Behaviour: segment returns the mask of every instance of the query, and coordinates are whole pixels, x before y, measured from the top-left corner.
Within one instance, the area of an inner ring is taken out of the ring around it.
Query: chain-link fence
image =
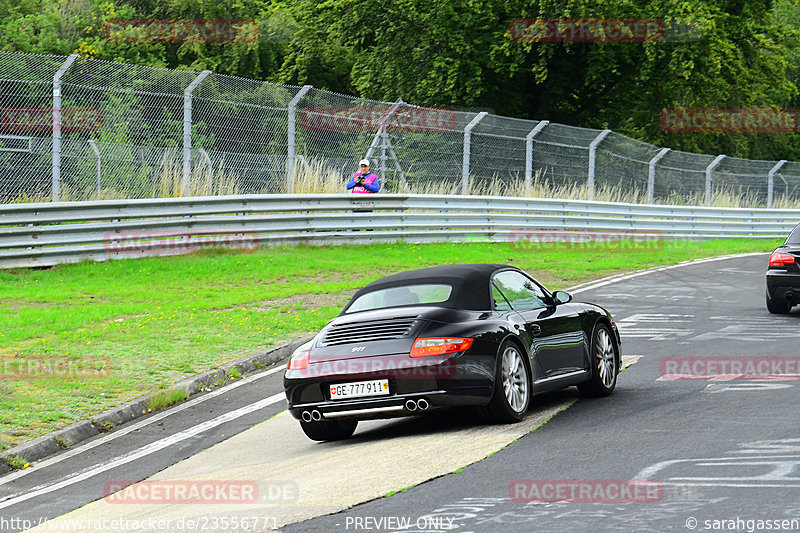
[[[731,157],[688,153],[658,147],[612,132],[479,113],[418,107],[406,103],[373,101],[308,87],[287,86],[211,73],[161,69],[81,58],[0,52],[0,203],[287,192],[342,192],[359,159],[368,156],[385,192],[480,194],[574,198],[649,203],[787,207],[800,204],[800,162],[753,161]]]

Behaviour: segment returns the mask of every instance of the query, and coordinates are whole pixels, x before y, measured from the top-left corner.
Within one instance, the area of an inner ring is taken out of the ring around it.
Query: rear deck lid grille
[[[366,321],[336,324],[330,327],[320,342],[321,346],[332,346],[345,344],[398,339],[409,335],[419,320],[418,315],[385,319],[365,320]]]

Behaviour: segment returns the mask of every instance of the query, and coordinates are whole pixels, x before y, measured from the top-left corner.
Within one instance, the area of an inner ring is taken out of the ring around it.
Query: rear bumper
[[[767,296],[772,300],[784,301],[791,298],[793,302],[800,302],[800,273],[789,272],[778,270],[769,270],[766,275]]]
[[[494,381],[494,358],[463,355],[439,357],[411,358],[407,354],[372,357],[349,361],[345,367],[321,363],[316,370],[314,364],[309,365],[308,369],[287,371],[284,377],[284,382],[290,414],[300,420],[304,411],[319,411],[323,418],[343,417],[361,419],[389,418],[413,415],[443,407],[478,405],[486,405],[492,396]],[[389,394],[385,396],[334,400],[329,399],[331,385],[374,379],[387,379],[389,383]],[[410,400],[416,402],[423,398],[428,404],[428,409],[406,409],[405,405]],[[345,368],[358,370],[354,372],[341,371]]]
[[[319,411],[323,420],[346,419],[364,420],[394,418],[422,414],[446,407],[485,405],[490,400],[491,390],[478,389],[473,391],[462,390],[456,393],[443,390],[429,391],[411,394],[393,395],[387,397],[318,402],[294,405],[289,408],[289,412],[295,418],[301,421],[303,412]],[[428,403],[425,408],[416,408],[417,404],[421,399]],[[409,400],[414,405],[409,409]]]

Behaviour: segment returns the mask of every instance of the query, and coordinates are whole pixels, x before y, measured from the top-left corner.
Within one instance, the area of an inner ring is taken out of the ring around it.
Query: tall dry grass
[[[585,200],[589,200],[589,186],[585,183],[556,183],[539,170],[532,178],[530,188],[526,188],[523,180],[502,180],[497,176],[490,180],[469,180],[469,195],[522,197]],[[303,172],[297,172],[294,193],[345,193],[345,184],[350,178],[349,174],[311,162],[303,167]],[[764,198],[756,192],[734,186],[717,186],[712,193],[712,207],[733,207],[750,208],[767,207]],[[429,180],[422,182],[410,182],[386,192],[431,195],[442,195],[461,194],[461,182],[453,180]],[[619,185],[596,184],[593,201],[628,203],[647,203],[647,191],[642,189],[628,189]],[[666,197],[656,198],[655,204],[701,206],[705,204],[705,192],[673,193]],[[773,203],[774,209],[800,209],[800,199],[776,193]]]
[[[589,191],[587,183],[556,183],[539,170],[532,178],[530,187],[526,188],[523,179],[504,180],[496,176],[489,180],[470,179],[469,195],[589,200]],[[346,192],[345,185],[352,175],[349,170],[330,166],[320,160],[297,157],[293,193],[322,194]],[[190,182],[190,196],[196,196],[241,194],[236,178],[220,170],[213,171],[204,165],[195,165]],[[165,155],[155,180],[148,186],[140,187],[137,197],[164,198],[183,196],[183,169],[170,163]],[[382,192],[433,195],[461,194],[461,180],[433,180],[417,181],[410,177],[408,182],[398,180],[388,186],[384,183]],[[712,206],[749,208],[766,207],[763,196],[753,191],[733,186],[717,186],[712,196]],[[63,183],[61,194],[62,201],[121,199],[132,197],[130,190],[102,187],[99,192],[92,186],[77,188]],[[648,200],[645,190],[598,184],[595,189],[594,200],[606,202],[644,203]],[[669,196],[656,198],[657,204],[700,206],[705,204],[704,192],[680,194],[672,192]],[[774,196],[773,209],[800,209],[800,199],[779,193]],[[10,203],[49,202],[51,198],[49,191],[31,195],[22,195]]]
[[[338,193],[345,192],[345,186],[352,174],[345,174],[341,169],[329,167],[320,161],[313,159],[310,162],[305,159],[298,158],[294,168],[293,192],[299,194],[306,193],[310,194],[321,193]]]
[[[239,185],[235,179],[221,170],[213,171],[205,165],[192,168],[189,186],[190,196],[201,196],[234,195],[240,193]],[[162,163],[158,181],[155,186],[152,197],[168,198],[173,197],[182,197],[184,185],[183,180],[183,169],[170,164]]]

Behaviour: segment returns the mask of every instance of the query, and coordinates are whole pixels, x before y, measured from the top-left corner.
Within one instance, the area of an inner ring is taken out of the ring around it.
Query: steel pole
[[[655,167],[656,165],[671,149],[667,148],[663,148],[649,161],[648,178],[648,203],[652,204],[654,201]]]
[[[61,82],[64,75],[74,62],[80,56],[77,54],[72,54],[64,62],[53,77],[53,115],[52,138],[52,201],[56,202],[60,201],[61,191],[61,133],[62,128],[61,89]]]
[[[779,171],[782,166],[787,163],[787,160],[780,160],[776,165],[772,167],[768,174],[768,198],[767,207],[772,209],[774,200],[774,178],[775,174]]]
[[[296,144],[295,132],[296,128],[296,107],[302,99],[312,87],[312,85],[304,85],[292,99],[287,106],[288,118],[287,161],[287,192],[292,194],[294,181],[294,168]]]
[[[463,154],[462,167],[462,172],[461,195],[467,195],[469,191],[470,154],[471,146],[471,130],[489,113],[484,111],[475,116],[469,124],[464,128]]]
[[[183,128],[183,196],[190,196],[191,169],[192,127],[192,106],[193,92],[197,86],[199,86],[207,76],[211,74],[211,70],[204,70],[191,82],[184,91]]]
[[[718,155],[705,169],[705,206],[711,206],[712,196],[712,175],[713,171],[726,156],[724,155]]]
[[[595,194],[595,178],[596,156],[596,151],[597,147],[612,131],[607,129],[600,132],[590,144],[589,149],[588,187],[588,199],[593,201]]]
[[[533,140],[550,122],[546,120],[540,122],[526,135],[526,153],[525,180],[524,184],[525,188],[525,193],[528,197],[531,195],[533,163]]]

